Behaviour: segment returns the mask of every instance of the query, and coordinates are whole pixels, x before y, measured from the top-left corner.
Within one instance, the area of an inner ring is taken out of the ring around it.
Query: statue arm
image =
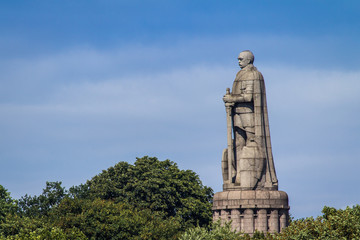
[[[245,88],[245,90],[244,88],[242,92],[243,98],[243,102],[249,102],[253,101],[254,85],[254,81],[250,80],[251,81],[246,81]]]
[[[241,94],[231,94],[229,95],[225,95],[223,99],[225,103],[232,103],[245,102],[245,99],[243,95]]]
[[[253,91],[254,93],[253,81],[247,81],[244,88],[239,91],[242,93],[238,94],[228,94],[228,93],[223,97],[223,101],[226,103],[233,103],[233,104],[241,102],[251,102],[253,99]]]

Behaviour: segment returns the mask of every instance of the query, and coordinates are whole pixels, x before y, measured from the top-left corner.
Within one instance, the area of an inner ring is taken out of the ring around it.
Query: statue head
[[[252,52],[248,50],[244,50],[246,51],[243,51],[239,54],[238,59],[239,65],[241,69],[242,69],[248,65],[251,64],[253,64],[254,60],[254,56]]]

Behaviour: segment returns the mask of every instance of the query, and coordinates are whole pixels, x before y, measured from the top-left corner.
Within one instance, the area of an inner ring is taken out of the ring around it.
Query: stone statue
[[[278,183],[273,160],[270,137],[265,88],[263,76],[253,65],[254,59],[254,54],[247,50],[240,53],[238,59],[239,65],[241,69],[237,74],[231,92],[228,87],[226,94],[223,98],[225,104],[227,116],[227,127],[228,147],[223,151],[222,164],[222,168],[224,184],[224,190],[278,190]]]
[[[278,184],[272,154],[264,80],[262,74],[253,66],[254,56],[250,51],[244,51],[239,54],[238,61],[241,69],[237,74],[231,92],[228,87],[224,98],[227,116],[227,136],[228,146],[223,152],[222,163],[223,183],[223,191],[215,193],[213,199],[213,221],[230,222],[233,230],[240,231],[253,235],[256,231],[273,233],[279,232],[289,224],[289,212],[288,195],[283,191],[278,191]]]

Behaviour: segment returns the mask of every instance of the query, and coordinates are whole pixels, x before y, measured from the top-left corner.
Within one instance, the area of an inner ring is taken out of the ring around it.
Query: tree
[[[37,196],[28,196],[27,194],[20,199],[18,203],[19,205],[21,214],[29,217],[36,216],[42,216],[47,215],[51,208],[58,205],[67,195],[67,192],[64,187],[61,186],[62,182],[46,182],[46,186],[41,195]]]
[[[212,224],[210,228],[200,227],[198,226],[194,228],[190,228],[185,231],[180,237],[179,240],[241,240],[250,239],[249,235],[245,236],[241,233],[237,233],[231,229],[231,224],[229,223],[225,223],[225,225],[221,226],[220,222],[215,222],[217,223]]]
[[[265,234],[262,232],[255,231],[255,233],[251,236],[242,232],[237,232],[231,228],[231,222],[226,222],[222,225],[220,221],[210,224],[209,228],[203,227],[188,228],[180,237],[179,240],[250,240],[273,239],[271,234],[267,233]]]
[[[16,212],[18,208],[17,205],[16,201],[12,199],[9,192],[1,185],[0,186],[0,222],[3,222],[6,216],[9,214]]]
[[[360,204],[352,207],[348,207],[344,210],[340,209],[337,209],[325,206],[322,211],[323,215],[318,217],[315,219],[311,217],[309,218],[296,220],[291,222],[289,226],[281,233],[276,236],[276,239],[292,239],[296,240],[309,239],[360,239]]]
[[[1,223],[0,228],[1,229],[0,236],[0,240],[33,240],[37,239],[44,240],[48,239],[61,240],[83,240],[87,239],[85,235],[77,228],[66,229],[64,230],[60,228],[55,226],[45,218],[33,217],[20,216],[15,214],[9,214],[6,218],[5,222]]]
[[[54,227],[47,217],[50,211],[59,204],[66,195],[65,188],[61,187],[61,182],[46,182],[46,187],[41,195],[33,197],[26,195],[16,202],[17,201],[11,199],[9,195],[1,185],[0,188],[0,209],[8,209],[5,211],[0,211],[7,214],[2,214],[2,220],[0,223],[0,239],[85,239],[85,235],[76,229],[70,231],[64,232],[59,228]]]
[[[94,200],[74,198],[76,199],[65,198],[60,205],[52,210],[50,217],[54,227],[62,229],[65,233],[74,228],[83,233],[89,239],[95,239],[99,240],[106,239],[155,239],[175,239],[180,229],[180,222],[174,217],[163,219],[162,213],[152,213],[149,209],[143,210],[139,210],[128,204],[122,203],[116,203],[110,200],[94,199]]]
[[[180,170],[175,163],[169,160],[161,161],[154,157],[149,157],[137,158],[134,165],[124,162],[120,162],[104,171],[90,180],[84,185],[70,190],[76,197],[87,196],[93,199],[98,198],[106,200],[112,200],[117,203],[122,202],[126,202],[140,209],[150,209],[156,212],[164,212],[167,217],[179,217],[183,223],[183,227],[200,225],[201,226],[208,225],[212,218],[212,213],[211,209],[213,192],[211,188],[203,186],[198,176],[192,170]]]

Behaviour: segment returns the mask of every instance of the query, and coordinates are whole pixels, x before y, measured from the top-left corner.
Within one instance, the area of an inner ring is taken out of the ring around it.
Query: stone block
[[[229,191],[227,198],[229,199],[233,199],[238,200],[240,199],[240,193],[242,192],[238,191]]]
[[[281,195],[280,195],[279,191],[269,191],[270,197],[269,195],[270,199],[281,199]]]
[[[270,194],[269,191],[255,191],[256,199],[268,199],[270,198]]]
[[[255,191],[242,191],[241,194],[241,198],[244,199],[255,199]]]

